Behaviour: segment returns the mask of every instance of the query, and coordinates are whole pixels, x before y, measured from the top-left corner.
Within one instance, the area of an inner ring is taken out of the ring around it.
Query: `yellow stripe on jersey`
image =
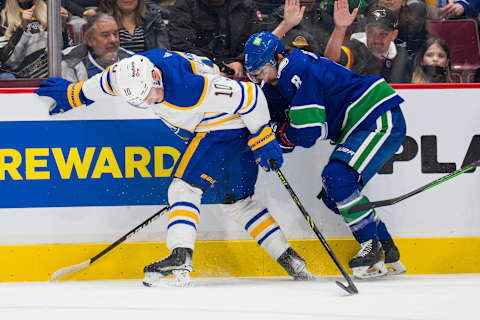
[[[73,88],[73,96],[75,104],[75,108],[76,107],[83,105],[83,104],[80,99],[80,94],[84,81],[83,81],[76,83]]]
[[[111,66],[108,66],[105,70],[102,76],[102,81],[104,86],[110,94],[115,96],[117,95],[113,90],[110,85],[108,81],[108,78],[110,71]]]
[[[347,57],[347,62],[345,66],[346,68],[351,70],[352,67],[354,62],[354,58],[352,53],[350,49],[349,48],[345,46],[341,46],[341,48],[346,55]]]
[[[209,132],[200,132],[202,133],[197,133],[189,144],[181,159],[178,167],[174,175],[175,177],[180,178],[182,177],[187,166],[189,162],[196,150],[198,146],[201,141],[206,135]]]
[[[199,218],[197,213],[185,210],[175,210],[169,213],[168,219],[169,221],[174,218],[177,217],[187,217],[192,219],[195,220],[195,221],[198,226],[199,222]]]
[[[240,111],[241,111],[248,107],[251,103],[253,99],[254,92],[253,87],[254,84],[253,84],[249,82],[245,82],[245,83],[247,86],[247,100],[246,105],[241,108]]]
[[[240,117],[240,115],[238,113],[227,118],[219,120],[215,122],[207,123],[208,124],[197,125],[196,129],[197,128],[213,127],[211,126],[213,126],[222,124],[229,121]]]
[[[261,147],[262,147],[267,144],[274,140],[275,140],[275,136],[270,126],[265,126],[260,133],[253,137],[249,139],[248,144],[252,151],[256,150]]]
[[[273,217],[271,215],[270,217],[266,219],[255,227],[250,233],[250,234],[254,239],[263,231],[271,225],[275,223],[275,221]]]
[[[195,105],[187,107],[178,106],[171,103],[167,101],[163,101],[162,104],[175,109],[186,110],[192,109],[197,107],[201,104],[202,104],[207,92],[208,86],[208,79],[205,77],[203,77],[205,82],[204,83],[204,87],[201,96]]]
[[[67,89],[67,95],[68,101],[71,107],[74,108],[75,106],[73,99],[73,88],[75,84],[73,83],[69,85]]]

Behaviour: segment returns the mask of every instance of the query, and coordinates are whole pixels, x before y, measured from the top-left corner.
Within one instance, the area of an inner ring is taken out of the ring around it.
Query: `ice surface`
[[[463,275],[399,276],[373,281],[355,281],[360,293],[351,297],[333,283],[339,278],[321,277],[314,281],[298,282],[286,278],[192,278],[192,287],[180,288],[172,286],[170,279],[162,280],[157,287],[149,288],[143,286],[140,280],[102,281],[62,281],[54,283],[38,282],[0,284],[0,319],[66,319],[126,319],[145,320],[149,319],[170,320],[189,319],[193,320],[270,319],[280,320],[287,319],[377,320],[401,320],[478,319],[480,274]]]

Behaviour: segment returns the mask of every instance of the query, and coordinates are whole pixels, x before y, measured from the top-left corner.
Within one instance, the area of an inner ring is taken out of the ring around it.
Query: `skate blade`
[[[386,264],[386,265],[388,272],[389,275],[397,275],[404,274],[406,271],[406,269],[404,265],[398,259],[398,261]]]
[[[373,279],[383,277],[387,275],[388,271],[383,261],[380,261],[375,264],[371,267],[365,266],[353,268],[352,267],[353,275],[356,279],[365,280]]]
[[[294,276],[294,280],[297,281],[309,281],[317,279],[309,272],[309,271],[305,269],[305,270],[301,272]]]
[[[146,272],[143,280],[142,283],[144,286],[151,287],[155,285],[155,283],[164,278],[165,276],[164,274],[156,272]]]
[[[187,287],[191,285],[189,273],[191,273],[187,270],[171,270],[168,274],[164,274],[157,272],[149,272],[145,273],[145,276],[142,282],[143,285],[147,287],[171,286],[182,287]],[[170,276],[173,275],[173,277],[166,279],[165,278]]]
[[[187,270],[173,270],[172,272],[175,277],[175,281],[174,285],[178,287],[186,287],[191,286],[190,275],[189,277],[190,272]]]

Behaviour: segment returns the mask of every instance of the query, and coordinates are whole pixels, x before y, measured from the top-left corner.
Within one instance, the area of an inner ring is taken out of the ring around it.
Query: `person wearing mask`
[[[451,75],[451,62],[449,50],[444,40],[436,38],[431,38],[425,42],[418,52],[415,58],[412,79],[412,83],[452,83],[453,81]]]

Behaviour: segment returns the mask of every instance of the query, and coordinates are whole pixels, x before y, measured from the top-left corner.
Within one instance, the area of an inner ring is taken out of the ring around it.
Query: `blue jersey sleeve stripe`
[[[201,121],[204,122],[202,121],[207,121],[212,120],[217,118],[222,117],[228,114],[226,113],[221,113],[221,114],[211,117],[206,117]]]
[[[247,223],[245,226],[245,230],[249,231],[248,230],[248,228],[256,221],[262,216],[268,212],[268,211],[266,208],[263,210],[255,216],[249,221]]]
[[[241,92],[241,100],[239,106],[235,109],[234,113],[237,113],[241,108],[243,104],[244,100],[244,88],[242,84],[240,83],[242,82],[237,81],[238,85],[240,86]]]
[[[101,89],[104,93],[109,94],[105,89],[103,83],[103,79],[104,75],[103,73],[100,79],[100,85]]]
[[[109,66],[107,69],[106,83],[106,87],[110,94],[116,96],[116,95],[112,88],[110,78],[111,73],[111,69]]]
[[[168,225],[167,228],[168,229],[174,225],[177,224],[184,224],[192,226],[196,231],[197,229],[194,223],[191,222],[186,220],[177,220],[173,222]]]
[[[256,108],[258,96],[258,87],[259,86],[255,85],[255,101],[252,107],[251,107],[249,111],[242,113],[240,114],[244,115],[248,114],[254,110]]]
[[[199,214],[200,212],[200,211],[198,207],[193,204],[189,202],[176,202],[170,207],[170,211],[174,210],[172,209],[178,206],[182,206],[189,207],[195,209]]]
[[[267,233],[266,233],[264,237],[262,237],[259,241],[258,239],[258,244],[260,245],[273,233],[278,230],[280,230],[280,227],[278,226],[274,228]]]

